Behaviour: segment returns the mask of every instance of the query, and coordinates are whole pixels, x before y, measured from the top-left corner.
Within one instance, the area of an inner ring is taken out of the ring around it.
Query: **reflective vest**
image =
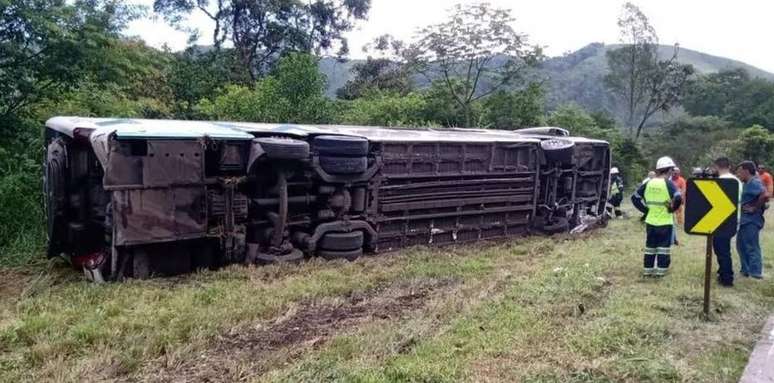
[[[661,178],[654,178],[647,183],[644,194],[644,200],[648,207],[648,212],[645,222],[650,225],[655,226],[665,226],[674,224],[673,215],[668,209],[671,204],[671,200],[667,186],[666,180]]]

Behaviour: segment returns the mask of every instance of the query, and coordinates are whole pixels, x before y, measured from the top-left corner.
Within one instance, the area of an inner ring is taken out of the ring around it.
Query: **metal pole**
[[[712,254],[713,236],[709,235],[707,238],[706,251],[705,270],[704,293],[704,303],[703,310],[705,317],[709,317],[710,303],[710,294],[711,278],[710,278],[712,266]]]

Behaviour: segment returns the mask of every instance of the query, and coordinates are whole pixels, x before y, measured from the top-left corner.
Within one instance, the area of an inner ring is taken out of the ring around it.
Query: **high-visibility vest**
[[[644,194],[644,198],[648,208],[647,216],[645,222],[650,225],[655,226],[665,226],[674,224],[673,215],[668,209],[671,203],[671,200],[667,186],[666,180],[662,178],[654,178],[647,183]]]

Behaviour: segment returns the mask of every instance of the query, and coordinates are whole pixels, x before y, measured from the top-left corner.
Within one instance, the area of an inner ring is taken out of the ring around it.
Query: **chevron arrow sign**
[[[693,178],[688,180],[685,200],[686,204],[685,219],[685,230],[688,234],[699,235],[732,236],[736,233],[738,217],[739,182],[735,179],[719,178]]]

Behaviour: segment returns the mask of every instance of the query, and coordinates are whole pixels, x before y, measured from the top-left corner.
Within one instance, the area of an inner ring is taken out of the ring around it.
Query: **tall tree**
[[[0,0],[0,120],[5,120],[31,104],[74,87],[85,76],[92,76],[100,80],[108,80],[115,76],[122,75],[126,65],[131,63],[114,61],[115,55],[102,54],[120,44],[119,33],[128,21],[138,16],[139,10],[135,7],[122,5],[119,1],[103,0]]]
[[[774,131],[774,83],[761,78],[753,78],[743,69],[733,69],[695,77],[688,85],[683,105],[686,111],[695,116],[714,116],[721,117],[730,122],[735,126],[749,126],[757,124]]]
[[[609,90],[619,98],[626,108],[626,125],[630,134],[636,138],[640,137],[642,130],[650,118],[658,111],[668,111],[681,101],[688,78],[693,72],[692,66],[680,64],[677,59],[679,50],[676,44],[672,57],[667,60],[658,60],[658,36],[647,18],[637,6],[627,2],[623,7],[623,11],[618,21],[623,47],[606,52],[609,71],[605,78],[605,83]]]
[[[348,51],[347,42],[342,33],[352,29],[356,20],[365,19],[370,6],[370,0],[315,0],[309,1],[286,0],[154,0],[154,10],[163,15],[167,21],[176,26],[184,28],[186,16],[196,11],[204,14],[214,22],[213,39],[214,50],[219,51],[226,42],[231,42],[245,69],[254,80],[267,71],[278,58],[287,52],[296,51],[319,54],[329,50],[338,45],[340,54],[344,54]]]
[[[406,62],[430,80],[439,79],[446,85],[445,89],[464,114],[464,124],[469,127],[472,122],[474,102],[505,87],[513,85],[524,79],[523,73],[526,68],[537,63],[542,56],[540,47],[528,44],[526,35],[516,32],[512,26],[514,19],[508,9],[495,8],[486,3],[457,5],[451,10],[445,22],[425,27],[419,31],[417,40],[402,51]]]
[[[683,107],[689,113],[695,116],[713,116],[724,117],[728,110],[730,102],[739,101],[743,94],[745,86],[751,80],[749,74],[745,69],[737,68],[737,69],[718,71],[720,72],[699,76],[691,80],[687,87]]]
[[[410,92],[412,88],[410,79],[404,66],[389,59],[385,58],[375,58],[370,56],[364,61],[353,64],[352,71],[355,76],[336,92],[338,98],[350,100],[362,97],[370,92],[377,91],[404,95]]]

